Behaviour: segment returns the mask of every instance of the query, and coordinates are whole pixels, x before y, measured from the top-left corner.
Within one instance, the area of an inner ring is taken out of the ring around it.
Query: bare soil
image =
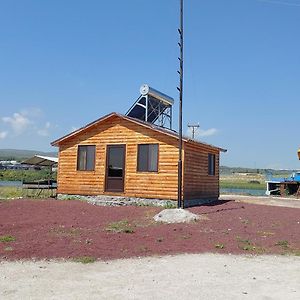
[[[90,264],[85,264],[67,261],[4,261],[0,262],[0,299],[10,300],[28,299],[32,300],[49,299],[107,299],[111,300],[136,299],[188,299],[203,299],[207,300],[226,299],[300,300],[300,287],[299,283],[300,273],[300,257],[290,256],[264,256],[205,254],[186,254],[173,256],[136,258],[108,261],[100,261]]]
[[[235,202],[241,202],[254,204],[263,205],[279,206],[284,207],[296,208],[300,208],[300,199],[293,196],[286,197],[274,196],[262,196],[230,195],[221,195],[219,200],[230,200],[234,199]]]
[[[144,256],[160,255],[184,253],[205,253],[203,252],[242,254],[283,254],[300,255],[300,210],[296,208],[277,207],[244,203],[231,201],[219,201],[213,204],[188,209],[192,212],[207,217],[198,222],[187,224],[162,224],[153,222],[153,216],[163,208],[151,207],[100,207],[79,201],[60,201],[51,199],[39,200],[22,199],[12,201],[0,202],[0,236],[12,236],[14,240],[0,243],[0,260],[31,259],[75,258],[87,256],[103,260]]]

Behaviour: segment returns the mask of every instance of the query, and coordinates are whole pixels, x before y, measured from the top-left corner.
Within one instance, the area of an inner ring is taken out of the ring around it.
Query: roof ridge
[[[157,125],[125,115],[122,114],[117,112],[112,112],[108,114],[92,122],[91,122],[84,126],[52,142],[51,143],[52,146],[56,146],[62,141],[72,137],[89,128],[94,125],[99,123],[113,116],[117,116],[121,118],[135,123],[153,130],[158,131],[164,134],[168,135],[177,139],[179,139],[179,137],[178,132],[166,128],[160,127]],[[187,137],[183,137],[184,142],[189,142],[195,144],[208,146],[220,150],[218,151],[227,152],[227,150],[207,143],[201,141],[197,141],[190,139]]]

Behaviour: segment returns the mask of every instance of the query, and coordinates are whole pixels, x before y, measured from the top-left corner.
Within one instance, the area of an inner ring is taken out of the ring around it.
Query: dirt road
[[[101,261],[85,265],[73,262],[48,262],[44,261],[32,262],[0,262],[0,299],[7,299],[227,299],[300,299],[300,257],[274,256],[241,256],[210,254],[185,255],[119,260],[105,262]]]
[[[220,196],[220,200],[233,200],[236,202],[240,202],[253,204],[264,205],[283,207],[298,208],[300,208],[300,200],[299,198],[287,197],[280,197],[274,196],[264,197],[266,196],[260,197],[255,196],[237,195],[225,195],[225,194]]]

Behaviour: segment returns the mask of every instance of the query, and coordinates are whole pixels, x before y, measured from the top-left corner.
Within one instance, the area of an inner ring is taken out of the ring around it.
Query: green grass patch
[[[64,224],[59,226],[54,228],[51,228],[50,232],[55,235],[63,237],[72,237],[80,235],[81,231],[80,228],[65,228]]]
[[[253,183],[245,181],[236,180],[226,181],[221,180],[220,183],[220,188],[229,188],[246,189],[265,190],[266,190],[266,184],[264,183]]]
[[[81,256],[83,257],[78,257],[73,259],[74,262],[82,263],[83,264],[93,263],[97,260],[96,259],[95,257],[87,256]]]
[[[3,181],[20,181],[24,180],[28,181],[39,180],[43,180],[46,178],[50,178],[50,176],[49,169],[45,168],[46,169],[38,170],[0,170],[0,179]],[[51,179],[57,180],[56,179],[57,175],[54,171],[51,175]]]
[[[48,198],[53,195],[52,194],[51,190],[42,190],[41,194],[39,190],[23,190],[22,187],[20,187],[2,186],[1,188],[0,186],[0,201],[7,200],[9,200],[23,197],[24,198],[28,197],[29,198],[39,199],[40,198]]]
[[[300,249],[298,250],[299,249],[295,250],[294,250],[293,254],[296,256],[300,256]]]
[[[13,236],[11,235],[3,235],[5,236],[0,236],[0,242],[6,243],[9,242],[13,242],[17,239]]]
[[[223,188],[231,188],[246,189],[250,189],[265,190],[266,188],[265,178],[266,177],[261,174],[246,174],[243,176],[240,174],[230,174],[232,175],[222,176],[220,178],[220,187]]]
[[[166,202],[167,203],[163,206],[164,208],[165,209],[170,209],[177,208],[177,203],[174,201],[170,201]]]
[[[276,243],[275,246],[279,246],[284,251],[280,254],[285,255],[289,255],[300,256],[300,249],[298,248],[293,248],[289,243],[287,240],[281,240]]]
[[[241,248],[246,251],[252,251],[256,250],[256,247],[252,244],[244,244],[246,245],[242,245]]]
[[[4,200],[9,199],[22,197],[22,188],[20,187],[10,187],[2,186],[4,187],[0,187],[0,199]]]
[[[132,224],[131,226],[127,220],[120,220],[122,221],[114,222],[113,222],[107,225],[108,226],[104,229],[107,231],[117,233],[134,233],[134,230]]]
[[[224,249],[225,247],[225,245],[221,243],[217,243],[216,245],[215,243],[215,248],[218,249]]]
[[[265,249],[261,247],[256,245],[249,240],[247,239],[243,239],[239,236],[236,238],[238,243],[238,247],[243,250],[248,251],[259,253],[263,253],[265,250]]]
[[[236,239],[238,242],[245,244],[250,244],[251,243],[250,240],[241,238],[242,237],[237,236]]]
[[[276,246],[280,246],[285,249],[289,248],[289,242],[286,240],[281,240],[283,241],[279,241],[274,245]]]
[[[245,224],[243,225],[247,225],[251,222],[247,219],[241,219],[241,223]]]

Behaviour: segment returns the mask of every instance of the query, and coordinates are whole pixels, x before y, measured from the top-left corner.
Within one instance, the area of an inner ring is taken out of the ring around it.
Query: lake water
[[[265,194],[265,190],[257,189],[249,189],[231,188],[221,188],[220,191],[221,195],[222,193],[227,194],[236,194],[243,195],[260,196],[266,196]]]
[[[20,187],[22,186],[22,182],[20,181],[0,181],[0,186],[5,186],[16,187]]]

